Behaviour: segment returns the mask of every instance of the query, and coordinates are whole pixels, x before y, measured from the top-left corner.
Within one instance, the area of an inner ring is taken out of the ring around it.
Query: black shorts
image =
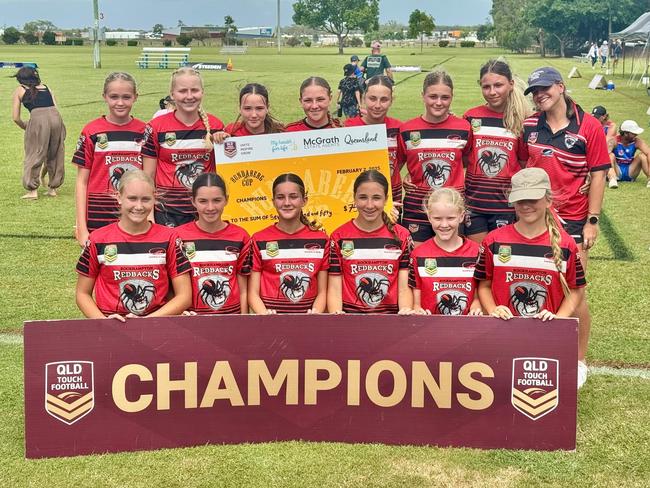
[[[492,214],[479,212],[471,210],[467,210],[464,225],[465,235],[469,236],[485,232],[489,232],[501,227],[514,223],[515,219],[515,213],[496,213]]]
[[[563,228],[570,236],[574,238],[575,242],[579,245],[583,243],[584,239],[583,234],[583,230],[586,223],[586,219],[584,220],[563,220]]]
[[[157,224],[163,225],[169,227],[177,227],[193,221],[195,220],[195,216],[191,214],[185,214],[165,212],[158,210],[156,207],[154,210],[154,219]]]

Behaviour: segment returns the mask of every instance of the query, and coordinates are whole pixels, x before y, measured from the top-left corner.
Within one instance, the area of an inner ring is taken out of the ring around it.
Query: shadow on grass
[[[438,63],[436,63],[429,67],[427,71],[423,71],[415,73],[395,83],[395,87],[396,86],[405,82],[424,73],[426,73],[430,71],[437,66],[443,65],[445,63],[455,58],[457,56],[451,56],[442,61]]]
[[[612,252],[613,257],[600,257],[596,256],[589,259],[599,261],[635,261],[636,259],[633,253],[626,244],[622,237],[617,231],[613,223],[604,211],[600,218],[600,226],[602,234],[606,240]]]

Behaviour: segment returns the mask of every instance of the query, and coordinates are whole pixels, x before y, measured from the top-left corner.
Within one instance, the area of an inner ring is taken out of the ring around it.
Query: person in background
[[[595,42],[592,42],[589,50],[587,55],[591,62],[592,70],[595,70],[595,66],[598,60],[599,51],[597,46]]]
[[[153,114],[152,119],[157,117],[174,111],[175,107],[175,104],[170,95],[165,96],[167,97],[160,99],[159,104],[160,109]]]
[[[362,92],[364,91],[365,83],[363,72],[359,66],[360,58],[356,55],[352,55],[350,59],[350,63],[355,67],[354,73],[357,78],[360,87]]]
[[[591,114],[599,121],[603,128],[606,137],[608,149],[610,151],[612,150],[615,144],[616,134],[616,129],[617,125],[610,118],[606,108],[604,106],[598,105],[593,108]]]
[[[354,72],[354,66],[351,64],[346,64],[343,69],[344,71],[344,78],[340,80],[338,87],[337,103],[339,107],[339,111],[337,114],[340,118],[343,114],[347,118],[351,118],[358,115],[361,102],[360,93],[361,95],[361,90]]]
[[[601,62],[601,68],[604,69],[606,68],[607,59],[609,55],[609,50],[608,41],[604,40],[601,45],[599,49],[599,53]]]
[[[371,54],[365,58],[362,63],[361,68],[365,75],[365,79],[367,80],[377,75],[387,75],[392,81],[393,77],[391,69],[391,65],[386,55],[381,54],[381,44],[377,39],[371,42]]]
[[[611,56],[612,62],[612,72],[615,72],[618,62],[622,54],[623,48],[622,44],[620,39],[615,39],[612,48]]]
[[[615,139],[615,145],[610,155],[611,167],[608,173],[609,183],[609,188],[618,188],[618,181],[627,182],[635,181],[641,171],[643,171],[648,179],[647,186],[650,189],[650,146],[638,136],[645,131],[634,120],[626,120],[621,125],[619,132]]]

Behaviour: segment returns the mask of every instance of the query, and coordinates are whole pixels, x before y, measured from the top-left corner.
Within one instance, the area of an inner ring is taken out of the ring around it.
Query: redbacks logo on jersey
[[[559,361],[554,359],[530,357],[513,359],[511,403],[515,409],[530,419],[536,421],[556,409],[559,403]]]
[[[48,414],[67,425],[71,425],[90,413],[94,406],[94,384],[93,363],[89,361],[63,361],[45,364],[45,409]]]
[[[439,313],[443,315],[451,315],[458,316],[463,314],[468,304],[468,298],[463,292],[455,290],[445,290],[437,294],[436,299],[438,306]]]
[[[303,272],[296,271],[282,273],[279,278],[280,280],[280,290],[284,296],[292,302],[297,303],[303,298],[309,287],[311,279],[309,275]]]
[[[278,256],[279,254],[279,246],[277,241],[269,241],[271,242],[267,242],[265,246],[266,252],[268,256],[273,258]]]
[[[508,161],[508,155],[503,151],[497,148],[490,147],[480,150],[477,163],[480,168],[487,177],[493,177],[498,175],[504,168]]]
[[[235,141],[225,141],[224,144],[224,153],[228,158],[232,158],[236,156],[237,154],[237,146]]]
[[[537,142],[539,133],[536,131],[532,132],[528,135],[528,139],[527,142],[531,144],[533,144]]]
[[[350,257],[354,254],[354,242],[350,240],[343,240],[341,246],[341,254],[345,257],[349,258]]]
[[[175,144],[177,139],[176,136],[175,132],[167,132],[169,133],[165,133],[164,140],[166,145],[171,147]]]
[[[196,247],[194,242],[183,242],[182,247],[183,247],[183,251],[188,260],[192,260],[196,255]]]
[[[389,280],[383,275],[376,273],[366,273],[357,276],[355,280],[356,284],[356,293],[359,299],[367,306],[373,308],[377,307],[383,300],[388,292],[390,284]]]
[[[424,264],[424,268],[426,273],[430,275],[432,275],[436,274],[437,270],[437,260],[433,258],[426,258]]]
[[[155,287],[153,283],[145,280],[131,280],[120,283],[120,299],[122,303],[127,311],[136,315],[142,315],[146,312],[154,297],[155,291]]]
[[[527,282],[515,282],[510,287],[510,301],[513,307],[520,316],[529,317],[533,316],[542,311],[545,307],[545,303],[547,295],[546,289],[537,283]]]
[[[567,148],[570,149],[574,147],[578,140],[578,137],[573,134],[567,133],[565,133],[564,141]]]
[[[99,133],[101,134],[97,134],[97,146],[102,149],[106,149],[108,146],[108,137],[106,133]]]
[[[229,280],[227,277],[220,275],[209,275],[199,279],[198,283],[199,295],[202,301],[209,307],[214,310],[219,310],[227,300],[231,292],[231,288]]]
[[[498,258],[502,263],[506,263],[510,261],[512,252],[511,250],[511,246],[507,245],[502,245],[500,246],[499,247],[498,254]]]
[[[175,175],[178,181],[187,189],[191,189],[194,182],[199,175],[203,173],[205,166],[204,162],[200,160],[196,160],[192,161],[188,161],[185,163],[176,167]]]
[[[111,244],[105,246],[104,251],[104,258],[105,262],[111,263],[117,260],[118,254],[117,245]]]
[[[414,132],[410,132],[409,138],[411,143],[413,147],[416,147],[420,145],[421,141],[421,135],[419,131],[412,131]]]
[[[444,160],[430,160],[422,162],[422,168],[423,178],[431,188],[438,188],[443,187],[450,175],[452,170],[450,163]]]
[[[472,129],[474,132],[478,132],[481,128],[482,124],[482,120],[480,119],[475,118],[471,120],[471,125]]]
[[[112,166],[109,170],[109,181],[113,189],[116,191],[119,189],[119,184],[122,178],[127,172],[138,168],[130,164],[120,164]]]

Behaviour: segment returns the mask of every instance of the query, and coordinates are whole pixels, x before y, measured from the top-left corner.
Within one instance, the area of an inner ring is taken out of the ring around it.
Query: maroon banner
[[[517,318],[507,321],[485,317],[330,315],[278,315],[270,316],[226,316],[132,319],[123,324],[113,320],[87,320],[27,322],[24,329],[26,457],[34,458],[200,445],[205,444],[302,440],[549,450],[575,450],[576,428],[577,320],[556,320],[546,323],[533,319]]]

